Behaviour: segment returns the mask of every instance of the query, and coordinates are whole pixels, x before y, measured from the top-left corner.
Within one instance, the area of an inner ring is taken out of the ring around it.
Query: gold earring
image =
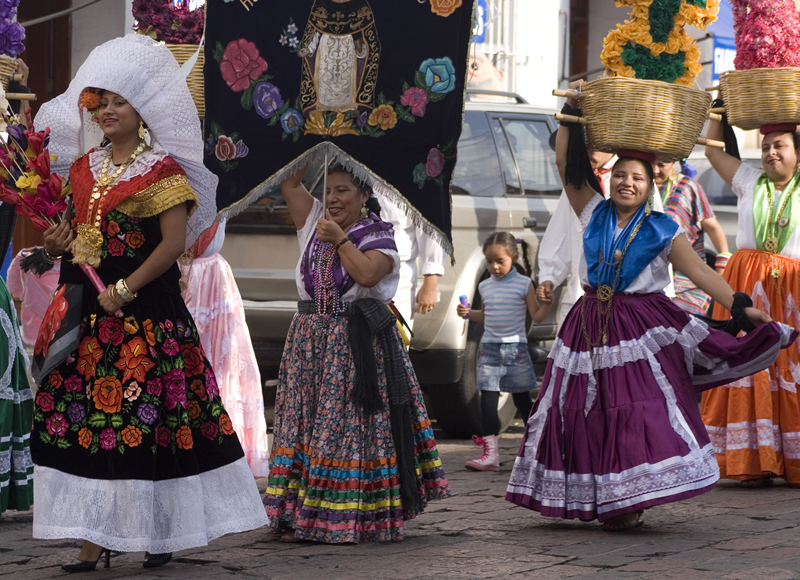
[[[368,218],[369,216],[369,212],[367,208],[366,209],[366,204],[364,204],[361,209],[361,217],[364,218]]]
[[[138,135],[140,139],[141,140],[145,140],[147,135],[144,125],[143,121],[140,121],[140,124],[138,130]]]

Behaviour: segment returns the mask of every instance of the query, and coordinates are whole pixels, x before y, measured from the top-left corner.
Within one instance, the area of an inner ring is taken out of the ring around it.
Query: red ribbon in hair
[[[633,158],[652,163],[655,162],[655,155],[652,153],[641,151],[635,150],[619,149],[617,153],[618,158]]]
[[[797,125],[792,123],[781,123],[783,124],[764,125],[760,127],[760,132],[763,136],[773,132],[786,133],[794,133],[797,129]]]

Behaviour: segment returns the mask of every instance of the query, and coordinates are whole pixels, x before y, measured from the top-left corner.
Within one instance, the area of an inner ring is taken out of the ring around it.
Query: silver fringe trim
[[[385,197],[410,216],[412,223],[443,248],[449,256],[453,265],[455,262],[453,245],[444,233],[419,213],[400,192],[331,142],[324,142],[315,146],[255,187],[241,200],[219,211],[216,219],[228,220],[237,215],[260,199],[269,191],[310,164],[324,160],[327,153],[329,165],[335,163],[341,164],[357,178],[370,185],[372,189]]]

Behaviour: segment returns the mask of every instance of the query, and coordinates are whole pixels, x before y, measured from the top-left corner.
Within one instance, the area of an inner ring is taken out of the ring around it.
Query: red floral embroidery
[[[184,344],[180,346],[181,354],[184,361],[184,366],[187,377],[195,376],[202,374],[205,368],[202,351],[199,347],[193,344]]]
[[[93,337],[84,337],[81,342],[78,349],[79,357],[76,369],[87,379],[96,376],[96,365],[102,356],[102,350],[97,339]]]
[[[122,382],[126,382],[132,377],[137,381],[144,382],[146,372],[155,366],[152,360],[146,356],[147,352],[147,346],[142,338],[137,336],[127,343],[122,346],[120,354],[120,359],[113,365],[124,372]]]

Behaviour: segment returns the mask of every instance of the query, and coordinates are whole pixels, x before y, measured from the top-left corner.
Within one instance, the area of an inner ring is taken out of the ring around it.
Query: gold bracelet
[[[107,289],[107,294],[110,300],[119,308],[120,308],[126,304],[123,301],[122,303],[117,300],[114,296],[113,292],[114,288],[113,286],[109,286]]]
[[[54,255],[49,254],[44,246],[42,246],[42,249],[44,261],[50,264],[53,264],[62,257],[61,255],[57,256],[52,256]]]

